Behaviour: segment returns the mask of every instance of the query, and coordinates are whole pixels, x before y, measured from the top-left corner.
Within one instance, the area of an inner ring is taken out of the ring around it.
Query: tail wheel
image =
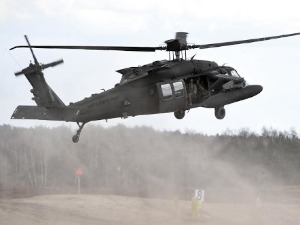
[[[225,108],[223,107],[217,107],[219,108],[215,108],[215,117],[218,119],[223,119],[225,117],[226,113]]]
[[[185,115],[185,110],[180,110],[175,112],[174,111],[174,116],[178,119],[183,119]]]
[[[79,135],[75,135],[72,137],[72,141],[75,143],[77,143],[79,140]]]
[[[81,132],[84,126],[87,122],[80,122],[82,123],[78,122],[77,121],[77,126],[78,124],[79,128],[76,133],[72,138],[72,141],[75,143],[77,143],[79,140]]]

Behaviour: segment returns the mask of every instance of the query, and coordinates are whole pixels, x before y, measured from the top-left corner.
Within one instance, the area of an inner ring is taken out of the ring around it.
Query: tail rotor
[[[23,75],[28,75],[32,73],[40,72],[41,74],[42,70],[43,70],[47,68],[56,66],[63,63],[63,59],[58,60],[47,64],[40,64],[37,59],[34,53],[28,38],[27,35],[24,35],[25,39],[30,50],[33,58],[34,60],[34,64],[32,63],[30,63],[28,67],[20,71],[15,73],[16,76]]]

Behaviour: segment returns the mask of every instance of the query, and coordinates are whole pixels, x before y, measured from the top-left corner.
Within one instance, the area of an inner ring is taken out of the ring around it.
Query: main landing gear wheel
[[[219,108],[215,108],[215,117],[218,119],[223,119],[225,117],[226,113],[225,108],[223,107],[217,107]]]
[[[79,127],[79,128],[76,133],[72,138],[72,140],[75,144],[76,143],[79,141],[80,135],[81,132],[83,128],[86,123],[85,122],[80,124],[78,121],[77,124]]]
[[[174,116],[178,119],[183,119],[185,115],[185,111],[184,110],[181,110],[174,112]]]

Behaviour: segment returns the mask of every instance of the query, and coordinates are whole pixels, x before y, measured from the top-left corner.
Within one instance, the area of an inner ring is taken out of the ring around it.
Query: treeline
[[[164,192],[177,193],[185,189],[228,187],[241,188],[248,185],[259,187],[279,185],[300,185],[300,143],[297,133],[293,129],[283,132],[272,129],[263,128],[261,134],[257,134],[245,129],[235,132],[229,130],[221,134],[212,136],[196,133],[182,133],[178,131],[173,132],[169,131],[161,132],[148,127],[142,127],[128,128],[121,125],[110,128],[104,128],[100,126],[87,126],[82,133],[79,143],[75,144],[70,140],[74,132],[66,127],[49,128],[43,127],[27,128],[13,127],[9,125],[1,125],[0,130],[0,191],[9,188],[35,187],[54,188],[65,190],[76,188],[77,180],[75,173],[76,168],[82,168],[84,173],[81,179],[81,188],[99,193],[123,193],[144,196],[150,193],[154,195]]]

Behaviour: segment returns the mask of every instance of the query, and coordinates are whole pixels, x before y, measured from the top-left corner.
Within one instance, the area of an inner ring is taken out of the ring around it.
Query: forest
[[[76,193],[79,178],[75,173],[76,169],[81,168],[83,172],[80,181],[82,192],[89,194],[115,194],[137,196],[164,196],[171,197],[175,195],[185,197],[184,193],[191,192],[197,188],[209,190],[222,188],[233,190],[248,188],[264,189],[272,187],[288,187],[300,185],[300,142],[297,132],[293,129],[286,131],[280,131],[270,128],[262,128],[261,133],[257,134],[245,128],[235,132],[228,130],[218,135],[207,135],[195,132],[165,131],[157,131],[150,127],[138,127],[130,128],[120,125],[110,128],[88,125],[82,133],[80,143],[74,144],[71,140],[74,131],[64,126],[52,128],[44,127],[25,128],[6,125],[0,125],[0,197],[10,197],[27,195],[59,193]]]

